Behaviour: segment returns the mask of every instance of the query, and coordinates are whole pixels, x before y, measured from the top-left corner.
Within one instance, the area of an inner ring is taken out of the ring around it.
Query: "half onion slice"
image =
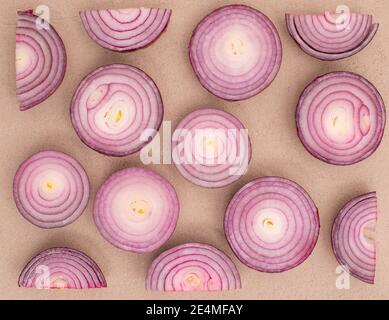
[[[30,11],[18,12],[18,20],[16,30],[16,93],[20,106],[20,110],[24,111],[33,107],[44,101],[55,92],[62,82],[65,74],[67,60],[65,47],[60,37],[54,28],[45,21],[45,25],[37,23],[40,18],[36,16]]]
[[[106,281],[102,272],[96,263],[89,257],[85,254],[77,250],[68,248],[52,248],[42,252],[32,259],[24,268],[19,278],[19,287],[42,289],[90,289],[107,287]]]
[[[374,284],[376,260],[376,252],[374,236],[375,236],[375,228],[377,220],[377,199],[375,191],[360,196],[353,199],[345,205],[339,213],[334,222],[332,229],[332,244],[334,253],[339,263],[347,269],[351,275],[369,284]]]
[[[188,244],[180,245],[166,251],[156,258],[150,266],[146,280],[146,289],[157,291],[213,291],[232,290],[241,288],[240,276],[233,262],[221,251],[208,244],[190,243]]]
[[[305,147],[312,155],[321,160],[334,165],[350,165],[368,158],[378,148],[383,136],[386,120],[385,106],[382,98],[376,88],[367,80],[361,76],[350,72],[332,72],[318,78],[306,87],[299,100],[296,113],[296,120],[299,137]]]
[[[269,18],[256,9],[243,5],[226,5],[212,12],[201,21],[193,32],[190,44],[190,60],[193,68],[199,80],[204,87],[213,94],[225,100],[237,101],[247,99],[258,94],[270,85],[278,73],[282,58],[282,47],[278,32]]]
[[[349,57],[359,52],[367,46],[374,37],[378,29],[379,25],[372,22],[373,18],[371,15],[361,14],[348,14],[343,17],[342,15],[333,15],[327,11],[323,14],[317,15],[296,15],[286,14],[286,22],[289,33],[301,48],[306,53],[316,58],[327,61],[337,60]]]
[[[71,105],[71,117],[74,128],[82,141],[91,148],[101,153],[112,156],[124,156],[132,154],[138,151],[154,137],[160,127],[163,116],[163,105],[160,93],[156,85],[150,77],[138,68],[122,64],[112,64],[97,69],[84,78],[75,93]],[[141,138],[146,130],[150,133],[147,141]]]
[[[229,113],[219,110],[211,108],[206,108],[195,111],[186,116],[177,127],[173,135],[173,160],[181,174],[187,179],[197,185],[210,188],[222,187],[232,183],[237,180],[246,173],[251,157],[251,146],[249,137],[247,131],[239,120]]]
[[[68,155],[61,152],[53,151],[44,151],[36,154],[30,157],[22,163],[18,169],[14,178],[13,193],[16,205],[21,214],[30,222],[39,227],[44,228],[56,228],[65,226],[76,220],[83,212],[88,202],[89,196],[89,183],[87,175],[80,163]]]
[[[170,237],[174,231],[177,223],[179,212],[179,203],[177,195],[174,188],[168,181],[158,174],[150,170],[141,168],[128,168],[115,173],[99,188],[94,204],[93,215],[97,227],[105,239],[115,246],[121,249],[138,253],[142,253],[154,251],[164,244]]]
[[[245,265],[258,271],[271,273],[284,272],[297,266],[309,257],[317,242],[320,227],[318,211],[314,203],[305,190],[294,182],[283,178],[275,177],[267,177],[254,180],[237,192],[231,201],[227,209],[224,222],[225,231],[228,242],[236,255]]]
[[[131,8],[127,9],[121,9],[93,10],[81,11],[80,14],[83,24],[89,36],[102,47],[115,51],[122,52],[136,50],[147,46],[159,38],[159,37],[166,28],[169,22],[171,14],[171,10],[167,9],[151,8]]]

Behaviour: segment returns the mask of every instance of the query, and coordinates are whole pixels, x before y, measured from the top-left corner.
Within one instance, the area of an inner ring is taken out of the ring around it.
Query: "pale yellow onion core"
[[[324,128],[325,132],[329,139],[339,143],[345,143],[351,140],[354,134],[354,117],[352,108],[350,106],[336,105],[337,104],[328,106],[324,113]]]
[[[149,203],[147,201],[143,200],[134,200],[130,202],[129,210],[130,212],[130,218],[132,221],[139,222],[145,221],[151,214],[151,207]]]
[[[363,235],[364,239],[368,241],[369,242],[373,242],[375,241],[376,233],[375,227],[376,227],[374,222],[369,222],[371,223],[367,223],[363,228]]]
[[[51,286],[52,288],[63,289],[67,288],[68,285],[66,281],[61,277],[58,277],[51,280]]]
[[[199,288],[201,284],[201,280],[199,276],[195,273],[189,273],[184,277],[184,281],[185,283],[193,288]]]
[[[24,72],[31,64],[31,58],[30,54],[31,48],[30,50],[26,48],[26,45],[20,44],[17,43],[16,48],[15,62],[16,70],[16,74],[20,74]]]

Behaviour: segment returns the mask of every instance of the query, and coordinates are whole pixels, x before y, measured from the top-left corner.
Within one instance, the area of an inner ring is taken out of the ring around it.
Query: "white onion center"
[[[135,185],[127,186],[117,191],[117,194],[114,196],[112,204],[112,211],[115,219],[118,225],[122,224],[126,226],[125,229],[132,233],[138,234],[143,233],[145,228],[150,230],[158,226],[155,224],[160,222],[160,214],[164,208],[163,203],[164,199],[162,199],[158,191],[149,186],[133,184]],[[158,208],[158,210],[154,210],[154,208]]]
[[[255,215],[254,220],[254,231],[257,236],[263,241],[269,243],[274,243],[280,241],[283,237],[285,233],[285,218],[282,212],[274,208],[266,208],[261,210]]]
[[[67,181],[65,176],[58,171],[50,170],[45,170],[39,174],[33,184],[35,185],[37,183],[39,192],[42,195],[48,200],[53,200],[60,196],[64,192]],[[38,184],[36,181],[39,181]]]
[[[197,160],[203,158],[211,160],[212,159],[216,159],[221,156],[225,149],[226,138],[226,134],[223,130],[219,130],[211,128],[206,128],[204,129],[196,130],[194,136],[194,153]],[[190,138],[189,136],[186,138]]]
[[[360,237],[361,241],[366,248],[372,250],[374,250],[375,246],[376,223],[372,221],[367,221],[362,227],[362,232],[360,233]]]
[[[227,66],[232,69],[231,71],[233,75],[245,74],[253,68],[259,59],[260,51],[258,47],[259,44],[254,41],[249,33],[251,31],[243,29],[241,25],[233,25],[225,31],[215,43],[216,50],[215,54],[218,60],[218,63]]]
[[[370,129],[370,117],[368,108],[363,105],[357,111],[351,103],[344,101],[334,101],[326,107],[323,113],[323,130],[328,139],[335,143],[346,144],[352,141],[355,136],[355,132],[359,131],[362,135],[366,135]]]
[[[27,71],[28,70],[33,68],[34,61],[38,61],[38,57],[36,53],[30,46],[23,42],[16,42],[16,74],[19,75]]]
[[[51,277],[50,280],[50,288],[63,289],[67,288],[69,285],[68,286],[68,281],[61,276],[57,276],[55,277]]]
[[[123,132],[127,129],[134,119],[135,113],[136,108],[132,100],[128,96],[118,93],[120,94],[114,94],[106,103],[102,103],[99,105],[99,109],[95,114],[95,123],[98,129],[107,134],[118,134]],[[102,92],[98,90],[91,94],[90,98],[94,99],[93,94],[97,96]]]
[[[183,287],[186,288],[190,288],[193,290],[199,289],[203,287],[202,285],[204,282],[204,280],[202,276],[203,272],[199,272],[194,268],[190,268],[194,270],[187,271],[185,275],[183,277]]]

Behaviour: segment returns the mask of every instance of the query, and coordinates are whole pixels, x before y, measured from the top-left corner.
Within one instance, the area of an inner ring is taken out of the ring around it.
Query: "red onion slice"
[[[374,236],[377,219],[377,199],[375,191],[360,196],[353,199],[345,205],[339,213],[334,222],[332,229],[332,245],[334,253],[338,261],[341,265],[346,267],[350,274],[364,282],[374,284],[376,260],[376,252]]]
[[[269,18],[256,9],[243,5],[226,5],[212,12],[201,21],[193,32],[190,44],[190,60],[197,77],[203,86],[214,95],[226,100],[237,101],[247,99],[258,94],[270,85],[278,73],[282,58],[282,46],[277,30]]]
[[[275,177],[266,177],[254,180],[237,192],[231,201],[227,209],[224,222],[225,231],[228,242],[236,255],[245,265],[258,271],[271,273],[284,272],[297,266],[307,259],[315,247],[318,238],[320,226],[318,211],[314,203],[305,190],[294,182],[283,178]]]
[[[150,266],[146,280],[146,289],[157,291],[173,291],[177,292],[186,291],[213,291],[232,290],[241,288],[240,276],[236,267],[229,257],[219,250],[212,246],[206,244],[192,243],[177,246],[166,251],[157,257]]]
[[[32,13],[32,10],[22,12],[18,12],[18,20],[16,30],[16,92],[18,100],[20,104],[20,110],[24,111],[33,107],[44,101],[55,92],[62,82],[65,74],[67,60],[65,47],[60,37],[54,28],[46,22],[45,24],[46,28],[38,23],[39,18]]]
[[[97,227],[105,239],[115,246],[121,249],[138,253],[142,253],[154,251],[164,244],[170,237],[174,231],[177,223],[179,212],[179,203],[177,195],[174,188],[168,181],[158,174],[150,170],[141,168],[130,168],[114,173],[100,188],[96,196],[94,204],[93,215]]]
[[[171,14],[171,10],[167,9],[151,8],[130,8],[128,9],[121,9],[93,10],[81,11],[80,14],[83,24],[89,36],[97,43],[103,47],[114,51],[123,52],[136,50],[147,46],[157,40],[162,33],[166,29],[170,19]]]
[[[85,254],[77,250],[68,248],[52,248],[42,252],[32,259],[24,268],[19,278],[19,287],[42,289],[90,289],[107,287],[106,281],[102,272],[96,263],[89,257]]]
[[[71,105],[71,117],[74,128],[82,141],[91,148],[101,153],[112,156],[126,156],[137,152],[154,137],[160,127],[163,116],[163,102],[159,91],[156,85],[150,77],[138,68],[122,64],[112,64],[97,69],[84,78],[75,93]],[[149,141],[145,141],[141,138],[146,129],[150,134]]]
[[[373,39],[378,29],[379,25],[372,22],[373,18],[371,15],[359,14],[352,13],[345,17],[334,15],[327,11],[323,14],[317,15],[296,15],[286,14],[286,22],[289,33],[304,52],[316,58],[327,61],[333,61],[349,57],[356,54],[366,47]]]
[[[211,108],[206,108],[195,111],[186,116],[177,127],[173,135],[173,160],[181,174],[188,180],[197,185],[204,187],[213,188],[222,187],[232,183],[237,180],[246,173],[251,157],[251,146],[249,137],[247,131],[239,120],[229,113],[219,110]]]
[[[30,157],[23,162],[18,169],[14,179],[13,193],[15,202],[18,209],[25,219],[37,226],[43,228],[56,228],[65,226],[75,221],[83,212],[88,202],[89,196],[89,183],[87,175],[80,163],[68,155],[61,152],[51,151],[44,151],[36,154]]]
[[[334,165],[350,165],[366,159],[376,151],[382,139],[386,121],[385,105],[377,89],[367,80],[361,76],[350,72],[332,72],[318,78],[308,85],[301,96],[297,107],[296,116],[298,135],[304,146],[312,155],[321,160]]]

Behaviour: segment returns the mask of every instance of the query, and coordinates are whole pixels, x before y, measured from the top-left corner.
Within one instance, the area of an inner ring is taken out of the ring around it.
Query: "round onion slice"
[[[85,254],[77,250],[68,248],[52,248],[42,252],[32,259],[24,268],[19,278],[19,287],[42,289],[90,289],[107,287],[106,281],[102,272],[96,263],[89,257]]]
[[[97,227],[105,239],[115,246],[121,249],[138,253],[151,252],[163,245],[170,237],[174,231],[177,223],[179,212],[179,202],[174,188],[168,181],[158,174],[150,170],[141,168],[128,168],[115,173],[102,185],[98,191],[94,204],[94,219]]]
[[[370,15],[352,13],[345,16],[339,15],[333,15],[328,11],[323,14],[317,15],[296,15],[286,14],[286,22],[289,33],[301,48],[306,53],[316,58],[327,61],[333,61],[349,57],[359,52],[367,46],[374,37],[380,25],[372,23],[373,17]]]
[[[151,8],[131,8],[127,9],[119,9],[95,10],[81,11],[80,14],[83,24],[89,36],[97,43],[103,47],[114,51],[123,52],[136,50],[145,47],[149,45],[159,38],[163,31],[165,31],[169,22],[171,14],[171,10],[167,9]]]
[[[150,77],[138,68],[122,64],[112,64],[97,69],[84,78],[75,93],[71,105],[71,117],[74,128],[83,142],[93,149],[101,153],[112,156],[124,156],[132,154],[138,151],[154,137],[161,124],[163,116],[163,105],[160,93],[156,85]],[[142,139],[142,135],[145,131],[150,132],[148,140]]]
[[[296,116],[298,135],[304,146],[312,155],[321,160],[334,165],[350,165],[363,160],[372,155],[379,145],[383,136],[386,120],[385,105],[377,89],[367,80],[361,76],[350,72],[332,72],[316,79],[305,89],[301,96],[297,107]]]
[[[377,200],[375,191],[360,196],[353,199],[345,205],[339,213],[334,222],[332,229],[332,245],[334,253],[339,263],[347,269],[351,275],[369,284],[374,284],[376,260],[376,253],[374,236],[377,219]]]
[[[215,10],[203,19],[194,30],[190,43],[190,61],[197,76],[202,85],[213,94],[226,100],[239,101],[255,96],[270,85],[278,73],[282,58],[282,46],[277,30],[269,18],[256,9],[243,5],[228,5]]]
[[[221,251],[212,246],[206,244],[192,243],[177,246],[166,251],[156,258],[150,266],[146,280],[146,289],[157,291],[173,291],[177,292],[186,291],[217,291],[238,289],[241,288],[240,276],[233,262]]]
[[[177,127],[173,135],[173,160],[181,174],[188,180],[197,185],[210,188],[222,187],[232,183],[240,178],[247,170],[251,157],[251,146],[249,137],[247,131],[239,120],[227,112],[211,108],[197,110],[191,113],[184,118]]]
[[[67,57],[64,45],[60,37],[53,27],[46,22],[42,24],[40,19],[30,11],[18,12],[18,20],[16,30],[16,93],[20,106],[20,110],[24,111],[33,107],[44,101],[55,92],[62,82],[65,74]]]
[[[267,177],[254,180],[237,192],[231,201],[227,209],[224,222],[225,231],[228,242],[236,255],[245,265],[258,271],[271,273],[284,272],[297,266],[307,259],[315,247],[318,238],[320,226],[318,212],[314,203],[305,190],[294,182],[278,177]]]
[[[13,194],[16,205],[18,209],[25,219],[37,226],[43,228],[56,228],[65,226],[75,221],[83,212],[88,202],[89,196],[89,183],[87,175],[80,163],[68,155],[61,152],[51,151],[44,151],[33,155],[24,161],[18,169],[14,178]]]

